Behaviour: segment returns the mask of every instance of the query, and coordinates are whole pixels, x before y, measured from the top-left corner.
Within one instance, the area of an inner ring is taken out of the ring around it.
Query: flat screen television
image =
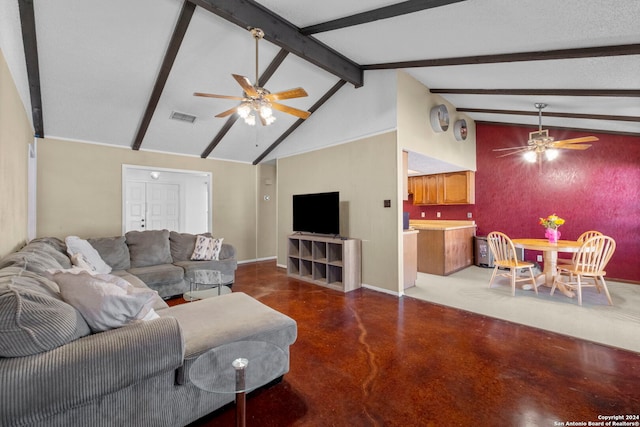
[[[339,222],[339,192],[333,192],[293,195],[293,232],[302,232],[332,235],[339,235],[340,231]]]

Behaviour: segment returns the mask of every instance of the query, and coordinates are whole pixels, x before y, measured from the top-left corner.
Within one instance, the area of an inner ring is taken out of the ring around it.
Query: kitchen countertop
[[[412,227],[408,228],[410,229],[403,229],[403,233],[406,234],[412,234],[417,233],[420,231]]]
[[[410,227],[419,230],[446,230],[466,228],[475,228],[476,226],[475,221],[471,220],[410,220]]]

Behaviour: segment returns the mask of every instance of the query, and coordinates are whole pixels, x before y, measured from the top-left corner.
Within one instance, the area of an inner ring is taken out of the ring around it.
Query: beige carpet
[[[492,269],[473,266],[446,277],[419,273],[416,286],[405,290],[407,296],[488,316],[501,319],[640,353],[640,285],[628,284],[608,280],[607,283],[614,305],[609,306],[604,292],[600,295],[595,288],[583,288],[583,306],[578,306],[577,297],[569,298],[557,291],[551,296],[549,287],[541,286],[537,297],[533,290],[525,291],[517,287],[515,297],[511,297],[511,288],[507,278],[497,278],[490,290],[488,285]]]

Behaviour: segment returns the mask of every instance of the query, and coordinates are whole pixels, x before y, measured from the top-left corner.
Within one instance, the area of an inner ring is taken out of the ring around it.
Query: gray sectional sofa
[[[237,292],[203,300],[169,307],[163,299],[151,292],[156,319],[132,322],[118,328],[92,333],[81,313],[62,298],[60,288],[46,274],[53,269],[69,269],[71,265],[64,242],[55,238],[40,238],[0,260],[0,426],[183,426],[233,401],[234,395],[203,392],[190,381],[189,370],[199,355],[215,347],[232,342],[252,340],[271,342],[281,348],[287,356],[287,365],[281,374],[288,372],[289,347],[297,338],[297,326],[295,321],[243,293]],[[111,263],[117,274],[136,288],[147,292],[149,288],[141,278],[156,278],[144,267],[115,263],[116,259],[125,262],[121,254],[113,259],[105,255],[104,260]],[[123,250],[121,238],[91,240],[103,255],[109,245]],[[154,282],[158,289],[168,289],[172,293],[182,289],[177,275],[170,280]],[[180,262],[174,246],[171,267],[190,268],[190,264],[175,265]],[[175,243],[186,241],[188,236],[175,234]],[[131,265],[138,254],[128,246]],[[166,264],[155,264],[165,266],[157,275],[164,276]]]
[[[190,259],[196,243],[196,235],[165,230],[148,230],[144,231],[131,231],[122,236],[103,238],[90,238],[86,240],[96,249],[102,258],[113,270],[112,274],[121,276],[131,274],[139,278],[148,286],[157,291],[161,297],[166,298],[181,294],[190,289],[186,275],[194,269],[203,269],[220,270],[223,274],[234,275],[237,265],[235,248],[229,244],[223,243],[218,260],[204,261],[194,261]],[[202,234],[211,237],[209,233]]]

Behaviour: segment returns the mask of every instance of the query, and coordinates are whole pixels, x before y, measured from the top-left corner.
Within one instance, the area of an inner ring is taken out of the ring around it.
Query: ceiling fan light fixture
[[[251,112],[251,107],[247,104],[245,103],[243,104],[237,108],[237,111],[240,116],[241,117],[246,120],[248,116],[249,116]]]
[[[527,162],[534,163],[536,162],[538,156],[536,152],[534,151],[526,151],[523,155],[524,158]]]
[[[265,104],[260,107],[260,114],[265,120],[273,116],[273,112],[269,104]]]
[[[551,161],[557,158],[559,154],[559,150],[553,148],[549,148],[544,151],[546,159],[549,161]]]
[[[311,113],[307,111],[297,109],[280,103],[279,101],[288,99],[304,97],[308,96],[307,92],[301,87],[273,93],[266,89],[259,86],[258,61],[258,41],[264,37],[264,32],[258,28],[249,28],[250,31],[255,40],[255,85],[247,77],[235,74],[232,74],[233,77],[242,88],[244,92],[243,96],[234,96],[195,92],[194,96],[237,100],[241,101],[240,105],[216,115],[219,119],[236,113],[244,119],[246,124],[255,125],[256,118],[259,118],[262,125],[271,125],[276,119],[273,115],[272,106],[278,110],[295,116],[304,119],[308,118]]]
[[[256,119],[254,115],[253,114],[249,114],[248,116],[244,118],[244,120],[247,125],[254,126],[256,123]]]

